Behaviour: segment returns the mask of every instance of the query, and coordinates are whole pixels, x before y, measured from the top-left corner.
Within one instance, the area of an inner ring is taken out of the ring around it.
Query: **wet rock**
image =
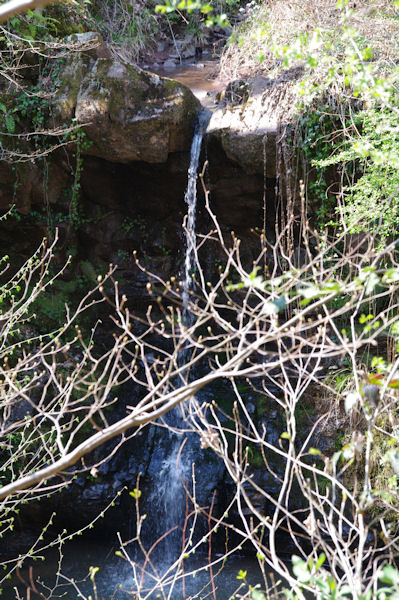
[[[176,61],[174,59],[170,58],[163,63],[163,68],[167,70],[170,69],[175,69],[177,65]]]
[[[157,52],[161,53],[165,51],[168,48],[169,44],[169,40],[164,40],[157,43]]]
[[[241,80],[236,86],[230,85],[225,94],[220,105],[213,114],[207,130],[208,138],[216,138],[221,144],[227,156],[242,167],[249,174],[264,173],[271,178],[276,176],[276,140],[278,125],[278,120],[271,112],[265,111],[262,99],[262,85],[266,78],[255,78],[258,80],[249,82],[245,85]]]
[[[190,44],[184,49],[182,53],[182,59],[191,58],[195,56],[196,56],[196,47],[194,44]]]

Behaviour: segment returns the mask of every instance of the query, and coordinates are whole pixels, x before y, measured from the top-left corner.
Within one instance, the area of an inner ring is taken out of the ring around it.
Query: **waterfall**
[[[192,471],[192,464],[199,451],[198,440],[194,441],[189,439],[182,450],[183,434],[176,431],[185,429],[185,425],[180,408],[176,407],[163,419],[167,427],[166,432],[159,441],[157,452],[159,462],[157,479],[154,483],[153,501],[158,505],[157,533],[158,537],[170,531],[162,544],[163,552],[167,562],[177,555],[182,550],[182,529],[186,516],[187,507],[185,485],[190,486]],[[187,187],[184,199],[188,206],[188,211],[186,223],[186,240],[182,295],[183,305],[183,318],[188,324],[190,321],[188,311],[189,295],[192,288],[192,273],[195,263],[196,246],[195,233],[197,201],[197,175],[202,142],[210,116],[209,110],[204,109],[198,114],[191,148]]]
[[[188,183],[184,199],[188,206],[186,226],[186,243],[184,269],[182,298],[183,302],[183,317],[189,321],[188,313],[187,309],[189,300],[189,294],[192,287],[192,270],[195,264],[196,244],[195,234],[196,222],[197,196],[197,177],[199,161],[203,137],[210,117],[210,111],[204,109],[198,114],[192,143],[190,157],[190,163],[188,171]]]

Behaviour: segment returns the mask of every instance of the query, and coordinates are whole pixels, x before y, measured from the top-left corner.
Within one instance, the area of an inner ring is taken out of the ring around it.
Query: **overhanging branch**
[[[62,0],[11,0],[5,3],[0,6],[0,22],[5,22],[13,16],[29,10],[34,10],[38,8],[42,8],[46,6],[51,3],[61,3]]]

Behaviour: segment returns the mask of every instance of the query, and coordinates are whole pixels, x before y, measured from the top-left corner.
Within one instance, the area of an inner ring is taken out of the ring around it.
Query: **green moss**
[[[62,118],[69,121],[73,118],[82,79],[88,68],[89,58],[85,55],[81,53],[74,53],[68,60],[62,70],[61,77],[61,84],[54,99],[54,107],[60,114]]]
[[[300,431],[305,430],[309,424],[315,412],[315,407],[311,400],[307,399],[303,399],[297,405],[295,409],[295,415],[297,430]]]
[[[97,282],[97,278],[99,273],[97,272],[96,271],[93,265],[90,261],[81,261],[80,264],[80,269],[82,273],[88,280],[91,284],[96,284]]]
[[[83,78],[81,71],[82,63],[76,62],[76,75],[71,74],[73,67],[69,69],[67,85],[69,86],[70,103],[74,101],[75,95],[77,97],[76,86],[81,79],[82,87],[81,93],[89,99],[105,104],[110,116],[114,115],[118,121],[121,110],[139,111],[144,114],[153,114],[154,108],[154,101],[162,102],[173,97],[173,107],[180,107],[184,104],[185,112],[191,113],[198,111],[198,104],[194,96],[181,92],[182,88],[181,84],[171,79],[160,79],[155,75],[139,71],[131,65],[104,58],[99,58],[90,72],[86,71]],[[70,82],[72,76],[74,80],[73,87]]]
[[[67,296],[64,292],[53,290],[49,290],[40,294],[34,304],[34,308],[37,318],[37,323],[40,323],[40,327],[41,331],[46,331],[60,325],[64,322],[66,313],[65,305],[67,302]]]
[[[252,444],[251,444],[246,447],[247,453],[248,461],[250,465],[251,465],[255,468],[265,468],[265,462],[261,451],[256,445]]]
[[[254,400],[256,408],[256,413],[258,418],[261,417],[266,414],[270,408],[270,401],[266,396],[262,395],[258,395]]]
[[[65,295],[74,294],[77,290],[78,286],[78,282],[76,280],[68,281],[57,280],[54,284],[54,288],[58,290]]]
[[[62,38],[75,33],[81,33],[85,31],[85,25],[82,18],[81,9],[74,3],[69,0],[60,4],[53,4],[45,8],[43,15],[55,21],[57,36]]]

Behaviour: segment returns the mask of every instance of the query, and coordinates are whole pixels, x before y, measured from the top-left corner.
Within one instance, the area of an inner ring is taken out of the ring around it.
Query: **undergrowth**
[[[280,121],[295,123],[280,140],[283,155],[289,146],[297,149],[291,155],[298,164],[292,166],[293,180],[304,179],[309,212],[320,230],[330,229],[330,234],[347,234],[378,233],[377,242],[380,246],[397,234],[399,223],[399,183],[398,174],[399,158],[397,70],[398,54],[396,40],[399,33],[398,3],[386,0],[377,4],[368,0],[354,3],[343,0],[322,0],[286,3],[279,0],[253,5],[246,21],[234,30],[221,62],[221,74],[229,79],[260,74],[267,75],[271,83],[267,90],[268,102],[274,93],[273,108]],[[286,198],[287,206],[296,206],[296,197]],[[295,189],[293,185],[286,181],[286,190]]]
[[[228,79],[234,79],[257,72],[270,72],[279,68],[287,54],[302,60],[301,52],[304,45],[311,41],[310,51],[308,58],[309,66],[315,67],[312,51],[323,49],[324,54],[341,61],[346,50],[340,26],[344,17],[345,26],[358,33],[358,40],[365,44],[370,40],[380,62],[391,62],[397,59],[397,47],[392,41],[399,29],[396,6],[389,0],[383,0],[377,4],[369,0],[350,2],[343,0],[294,0],[288,3],[283,0],[264,0],[253,3],[244,22],[238,25],[233,32],[221,61],[221,72]],[[323,74],[330,65],[325,61],[314,75],[314,81],[320,84],[323,78]],[[315,30],[323,36],[323,45],[314,36]]]

